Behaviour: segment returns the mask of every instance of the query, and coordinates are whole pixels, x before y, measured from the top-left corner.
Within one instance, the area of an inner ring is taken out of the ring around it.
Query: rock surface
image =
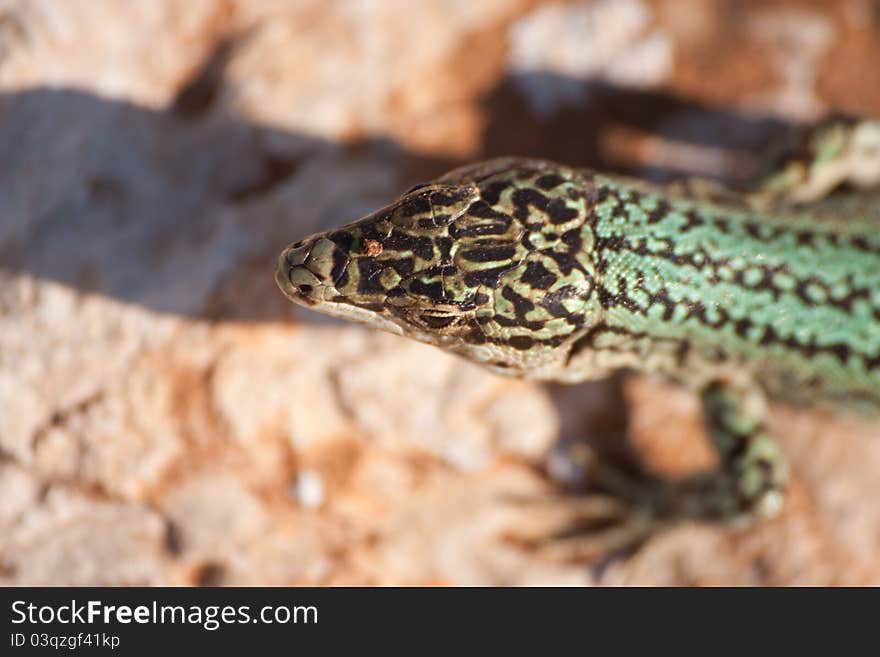
[[[527,521],[511,497],[535,495],[578,480],[577,448],[628,413],[633,444],[653,470],[673,476],[711,462],[692,395],[671,385],[640,378],[566,388],[502,379],[427,347],[320,318],[286,303],[272,281],[274,258],[286,243],[374,210],[413,183],[469,159],[510,153],[544,157],[664,179],[686,171],[732,179],[753,165],[761,147],[788,123],[840,110],[880,114],[878,16],[869,0],[836,3],[612,0],[573,2],[424,0],[416,5],[375,1],[163,0],[154,2],[7,0],[0,3],[0,501],[0,584],[880,584],[880,460],[880,430],[875,423],[814,411],[775,407],[772,419],[795,473],[783,515],[742,531],[699,525],[677,527],[611,563],[555,562],[509,539]]]

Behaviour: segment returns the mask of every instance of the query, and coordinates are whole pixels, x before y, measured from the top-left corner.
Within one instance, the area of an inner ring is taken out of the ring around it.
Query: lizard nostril
[[[311,249],[305,247],[305,240],[291,245],[284,251],[284,259],[289,267],[295,267],[303,264],[308,257]]]

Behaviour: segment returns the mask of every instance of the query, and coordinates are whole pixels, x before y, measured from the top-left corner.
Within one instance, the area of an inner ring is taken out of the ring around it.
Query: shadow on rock
[[[293,310],[275,287],[272,273],[276,256],[286,244],[312,232],[343,224],[387,203],[414,183],[437,175],[463,162],[413,153],[385,138],[338,144],[237,119],[221,113],[215,101],[225,59],[222,46],[166,110],[154,110],[76,90],[39,88],[0,96],[0,271],[23,272],[161,312],[218,319],[271,320],[285,317]],[[660,93],[635,91],[548,74],[506,78],[482,100],[487,121],[480,157],[517,154],[630,173],[635,170],[607,160],[600,145],[611,126],[622,124],[712,146],[752,147],[780,128],[778,122],[746,119]],[[550,109],[535,106],[535,98],[557,99]],[[683,173],[665,171],[655,179]],[[313,312],[302,318],[313,322]]]

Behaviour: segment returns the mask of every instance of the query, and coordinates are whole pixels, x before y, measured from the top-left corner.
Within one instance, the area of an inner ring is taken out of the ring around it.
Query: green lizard
[[[880,122],[833,120],[805,132],[756,186],[739,194],[706,184],[685,182],[668,188],[538,160],[500,159],[465,167],[409,191],[392,204],[352,224],[291,244],[280,256],[275,279],[286,295],[296,303],[441,347],[504,374],[569,383],[604,377],[620,369],[657,373],[693,388],[701,397],[708,433],[720,459],[718,469],[655,487],[633,486],[610,474],[606,488],[628,498],[640,533],[679,518],[750,519],[779,510],[787,476],[785,462],[763,423],[764,395],[802,403],[828,403],[866,409],[880,409],[880,201]]]

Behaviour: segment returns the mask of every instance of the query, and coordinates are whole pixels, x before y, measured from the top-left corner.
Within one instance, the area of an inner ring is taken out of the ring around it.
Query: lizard
[[[596,480],[625,504],[631,522],[601,545],[612,547],[685,518],[746,523],[779,512],[789,474],[786,462],[765,422],[767,399],[877,411],[880,407],[880,196],[880,143],[880,121],[835,118],[800,131],[752,184],[739,191],[693,180],[667,186],[536,159],[500,158],[465,166],[411,189],[389,205],[355,222],[290,244],[280,255],[274,276],[284,295],[297,304],[440,347],[502,374],[565,383],[601,379],[621,370],[656,374],[691,388],[699,396],[707,433],[718,457],[718,468],[654,486],[638,485],[610,471]]]

